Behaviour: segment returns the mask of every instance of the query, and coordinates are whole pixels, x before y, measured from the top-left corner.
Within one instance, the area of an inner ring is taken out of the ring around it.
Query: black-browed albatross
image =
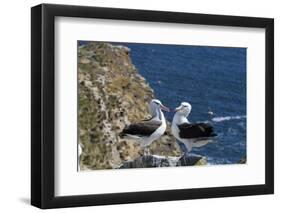
[[[128,136],[128,137],[136,139],[140,144],[140,146],[145,148],[149,146],[151,143],[159,138],[165,133],[166,127],[166,121],[163,113],[162,110],[167,111],[169,111],[169,108],[165,107],[161,102],[160,100],[154,99],[150,101],[149,107],[149,111],[152,117],[150,119],[141,121],[141,122],[131,124],[128,126],[126,126],[120,134],[120,136]]]
[[[190,123],[187,118],[190,113],[192,108],[190,104],[186,102],[182,102],[180,106],[175,109],[175,114],[173,118],[172,125],[172,133],[176,138],[178,140],[184,144],[187,149],[188,152],[191,152],[192,148],[195,147],[200,147],[205,145],[211,141],[211,137],[215,137],[216,135],[214,132],[213,127],[208,123]]]

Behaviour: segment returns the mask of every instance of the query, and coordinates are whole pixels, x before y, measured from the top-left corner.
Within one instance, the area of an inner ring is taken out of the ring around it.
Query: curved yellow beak
[[[171,110],[169,108],[163,105],[160,105],[160,108],[165,111],[169,112]]]
[[[175,107],[174,112],[175,112],[179,111],[181,108],[181,106],[180,106],[176,108]]]

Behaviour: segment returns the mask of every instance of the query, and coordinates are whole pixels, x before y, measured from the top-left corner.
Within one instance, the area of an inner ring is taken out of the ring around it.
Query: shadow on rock
[[[122,168],[120,169],[128,168],[144,168],[163,167],[167,167],[184,166],[205,165],[207,164],[206,158],[204,156],[189,154],[190,155],[185,155],[178,157],[165,156],[151,155],[142,156],[132,161],[128,161],[123,163],[124,164],[118,168]]]

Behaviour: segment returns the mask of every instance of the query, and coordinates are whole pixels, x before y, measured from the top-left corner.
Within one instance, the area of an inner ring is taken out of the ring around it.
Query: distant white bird
[[[209,120],[213,120],[212,119],[214,115],[214,112],[212,111],[210,107],[208,107],[208,112],[207,113],[209,117]]]
[[[192,108],[190,104],[186,102],[182,102],[180,106],[175,109],[175,114],[173,118],[172,125],[172,133],[176,138],[177,139],[184,144],[188,151],[189,152],[191,152],[192,148],[195,147],[200,147],[205,145],[211,141],[210,138],[216,136],[214,132],[213,127],[208,123],[195,123],[191,124],[188,120],[187,118],[190,113]]]
[[[126,126],[120,134],[120,136],[127,136],[135,139],[140,143],[141,147],[148,147],[151,143],[159,138],[165,133],[166,127],[166,121],[163,113],[162,110],[167,111],[169,111],[169,108],[165,107],[161,102],[160,100],[155,99],[151,100],[151,101],[149,105],[149,111],[152,117],[150,119],[141,121],[141,122],[131,124],[128,126]]]
[[[215,115],[214,114],[212,111],[208,111],[208,115],[211,116]]]

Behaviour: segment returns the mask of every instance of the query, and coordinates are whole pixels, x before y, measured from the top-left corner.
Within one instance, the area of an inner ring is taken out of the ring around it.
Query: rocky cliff
[[[136,164],[140,161],[148,161],[149,158],[140,157],[143,153],[138,144],[133,140],[120,138],[119,134],[125,126],[149,117],[148,108],[148,104],[154,96],[153,90],[142,76],[140,75],[130,59],[130,50],[126,47],[100,42],[90,42],[86,44],[78,47],[78,87],[79,93],[78,98],[79,112],[78,116],[79,144],[81,148],[80,163],[80,170],[104,169],[126,167],[135,162]],[[181,156],[181,152],[175,140],[170,131],[170,126],[168,123],[167,133],[158,140],[152,143],[149,148],[151,153],[155,156],[162,156],[161,159],[166,156],[170,158]],[[151,163],[144,162],[148,167]],[[155,163],[155,159],[159,157],[152,157]]]

